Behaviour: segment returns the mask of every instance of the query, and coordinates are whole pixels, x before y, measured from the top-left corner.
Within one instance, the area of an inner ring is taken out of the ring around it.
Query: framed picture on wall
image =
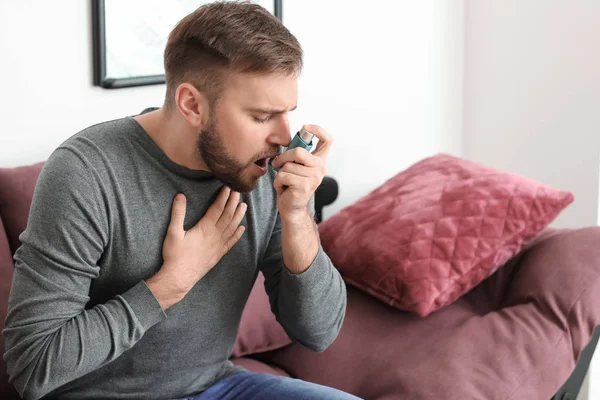
[[[163,60],[163,52],[170,32],[181,19],[203,4],[210,3],[212,0],[125,0],[92,0],[93,57],[94,71],[94,85],[106,88],[121,88],[165,83]],[[282,21],[282,0],[256,0],[255,2],[269,10]]]

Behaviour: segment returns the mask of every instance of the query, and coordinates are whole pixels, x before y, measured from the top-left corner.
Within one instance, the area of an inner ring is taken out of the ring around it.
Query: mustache
[[[264,158],[273,158],[281,154],[282,152],[282,147],[278,145],[275,145],[269,149],[262,152],[256,155],[253,162]]]

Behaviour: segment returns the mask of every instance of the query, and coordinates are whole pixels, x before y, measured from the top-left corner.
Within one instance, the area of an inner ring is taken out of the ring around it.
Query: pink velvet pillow
[[[421,161],[395,176],[366,196],[320,224],[320,234],[323,247],[346,282],[397,308],[413,312],[423,317],[451,303],[487,278],[546,227],[574,199],[571,193],[554,189],[533,180],[496,170],[448,155],[440,154]]]
[[[246,355],[264,352],[284,347],[292,342],[281,326],[276,320],[275,316],[271,311],[268,297],[264,288],[264,277],[262,273],[259,273],[242,314],[239,331],[234,348],[232,353],[232,357],[242,357]]]

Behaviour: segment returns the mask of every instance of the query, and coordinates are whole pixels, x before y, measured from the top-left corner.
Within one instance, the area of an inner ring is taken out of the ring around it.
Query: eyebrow
[[[279,114],[286,112],[286,110],[277,109],[269,108],[248,108],[245,110],[249,111],[264,114],[274,115]],[[289,112],[293,111],[297,109],[297,105],[294,106],[294,107],[289,110]]]

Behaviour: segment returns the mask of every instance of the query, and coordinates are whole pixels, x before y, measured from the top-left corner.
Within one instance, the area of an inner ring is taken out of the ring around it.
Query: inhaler
[[[309,152],[311,150],[313,145],[312,140],[314,135],[303,129],[301,129],[294,137],[285,151],[288,151],[294,148],[300,147],[305,149]],[[276,171],[279,172],[279,168],[275,168],[271,167]],[[268,164],[271,164],[272,159],[270,159]]]

